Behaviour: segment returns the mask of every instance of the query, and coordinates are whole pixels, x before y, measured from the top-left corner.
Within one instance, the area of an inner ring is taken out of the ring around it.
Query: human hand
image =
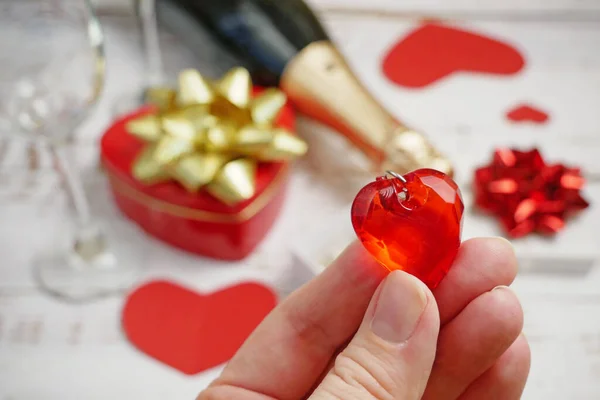
[[[511,400],[520,398],[529,372],[530,354],[526,338],[522,335],[523,315],[518,299],[507,287],[516,276],[517,262],[512,248],[506,240],[492,238],[471,239],[463,243],[453,267],[433,293],[415,277],[401,271],[387,273],[357,242],[350,245],[340,257],[320,275],[288,297],[265,318],[226,367],[219,378],[198,396],[198,400],[340,399],[465,400]]]

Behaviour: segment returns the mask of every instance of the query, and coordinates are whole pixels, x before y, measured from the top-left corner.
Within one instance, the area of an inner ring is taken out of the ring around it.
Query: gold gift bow
[[[178,78],[178,91],[168,88],[153,88],[148,91],[148,102],[157,106],[159,111],[155,114],[146,115],[130,120],[126,126],[127,131],[147,143],[132,165],[132,175],[143,184],[153,184],[174,179],[190,192],[196,192],[203,188],[226,204],[232,205],[255,196],[256,188],[256,170],[258,162],[278,162],[291,160],[306,153],[308,145],[293,133],[283,128],[274,126],[274,122],[287,101],[285,94],[276,88],[267,89],[257,97],[252,97],[252,83],[248,70],[238,67],[229,71],[218,81],[212,82],[203,77],[198,71],[190,69],[182,71]]]

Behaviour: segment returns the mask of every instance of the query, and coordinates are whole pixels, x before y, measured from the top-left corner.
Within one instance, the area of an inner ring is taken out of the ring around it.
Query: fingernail
[[[507,246],[514,252],[514,246],[512,242],[506,238],[505,237],[497,236],[493,236],[495,237],[490,237],[491,240],[494,240],[502,243]]]
[[[512,242],[506,238],[501,236],[493,236],[490,238],[497,240],[502,241],[508,244],[512,247]]]
[[[490,291],[502,290],[506,290],[506,289],[510,290],[511,289],[507,286],[503,285],[500,285],[495,287]]]
[[[414,331],[427,304],[427,296],[421,284],[413,277],[403,272],[397,271],[391,273],[385,280],[378,299],[371,325],[372,332],[383,340],[394,343],[400,343],[409,339]]]

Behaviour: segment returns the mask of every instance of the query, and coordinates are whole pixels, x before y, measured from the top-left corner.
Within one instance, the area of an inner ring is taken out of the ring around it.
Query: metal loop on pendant
[[[401,175],[395,172],[388,170],[386,170],[386,174],[390,175],[395,178],[399,179],[401,181],[405,184],[407,183],[406,179]]]
[[[388,170],[386,170],[386,175],[390,175],[394,178],[399,179],[404,185],[407,183],[406,179],[401,175],[395,172]],[[404,201],[409,198],[408,197],[408,189],[404,186],[403,185],[401,193],[397,193],[398,198],[400,201]]]

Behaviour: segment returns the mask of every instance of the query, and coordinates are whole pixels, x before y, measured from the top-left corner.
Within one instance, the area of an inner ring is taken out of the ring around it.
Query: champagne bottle
[[[402,174],[418,168],[430,167],[452,175],[452,165],[422,134],[406,126],[389,112],[372,96],[355,75],[310,8],[301,0],[157,0],[157,11],[160,24],[173,32],[198,52],[210,53],[210,57],[224,68],[240,65],[250,69],[256,84],[279,85],[299,111],[333,128],[343,135],[369,159],[371,172],[380,173],[388,169]]]

